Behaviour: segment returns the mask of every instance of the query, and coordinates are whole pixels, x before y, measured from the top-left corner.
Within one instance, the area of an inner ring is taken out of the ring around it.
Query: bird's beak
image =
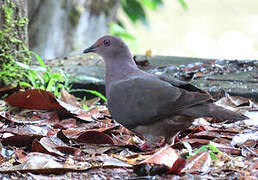
[[[88,48],[83,51],[83,53],[95,52],[96,48],[95,46],[92,46]]]

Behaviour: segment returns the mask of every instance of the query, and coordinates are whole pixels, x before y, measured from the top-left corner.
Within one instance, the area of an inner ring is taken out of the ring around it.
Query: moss
[[[74,4],[76,5],[73,5],[68,15],[69,19],[73,26],[77,26],[79,23],[80,18],[82,13],[84,12],[84,8],[83,6],[79,4]]]
[[[21,18],[16,21],[16,25],[20,27],[22,27],[28,24],[28,18],[24,17]]]
[[[19,28],[23,28],[27,26],[28,20],[25,16],[18,19],[14,19],[18,17],[14,15],[14,11],[17,10],[15,3],[9,0],[5,0],[0,9],[2,10],[1,14],[3,18],[2,23],[2,27],[0,30],[0,69],[0,78],[1,84],[9,85],[10,84],[16,84],[23,79],[22,70],[18,65],[17,67],[16,60],[24,63],[29,63],[30,61],[29,55],[26,47],[17,29]]]

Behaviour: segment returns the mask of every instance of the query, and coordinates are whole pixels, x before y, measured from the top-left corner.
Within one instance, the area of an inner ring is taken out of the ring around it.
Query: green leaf
[[[39,63],[41,67],[47,68],[46,67],[44,61],[38,54],[32,51],[29,51],[29,53],[34,55]]]
[[[42,79],[43,79],[45,83],[49,82],[50,78],[50,76],[49,72],[46,71],[46,72],[42,74]]]
[[[21,51],[27,52],[30,56],[33,55],[35,56],[40,65],[41,66],[37,66],[31,67],[25,64],[18,62],[16,62],[18,66],[19,66],[28,71],[24,72],[20,72],[23,73],[21,74],[27,77],[30,82],[31,83],[24,82],[20,82],[21,85],[26,86],[32,87],[34,88],[46,90],[51,92],[58,96],[60,95],[60,91],[63,87],[64,88],[68,90],[72,87],[69,84],[69,80],[66,75],[62,70],[61,73],[52,73],[50,68],[46,67],[43,60],[39,55],[32,51],[29,51],[26,47],[26,49]],[[0,75],[6,73],[10,73],[8,72],[0,72]],[[13,67],[11,67],[7,69],[11,69]]]
[[[45,87],[45,84],[48,82],[44,81],[44,78],[43,80],[42,75],[34,71],[29,71],[29,74],[33,74],[31,76],[33,77],[35,84],[36,85],[32,87],[37,88],[39,88],[42,86]],[[41,88],[41,89],[45,89],[43,88]]]
[[[204,151],[208,151],[210,155],[212,160],[219,160],[219,157],[218,159],[214,152],[218,153],[222,153],[221,151],[214,146],[210,144],[206,145],[204,145],[199,148],[200,149],[193,151],[195,152],[191,154],[193,155],[198,154],[200,152]],[[186,158],[192,157],[190,156]]]
[[[121,0],[121,5],[124,11],[132,22],[135,23],[139,20],[145,25],[147,25],[147,22],[146,15],[141,3],[140,3],[136,0]]]
[[[135,37],[126,32],[124,33],[116,33],[113,35],[118,36],[124,39],[125,40],[136,40]]]
[[[32,87],[32,85],[26,82],[19,82],[19,85],[23,87]]]
[[[148,8],[152,10],[156,10],[158,7],[159,6],[163,4],[164,3],[160,0],[140,0],[141,3]]]
[[[46,91],[48,91],[53,92],[51,90],[53,89],[55,82],[53,79],[50,79],[47,86]]]
[[[208,151],[208,149],[206,145],[201,146],[197,151],[196,149],[193,153],[194,155],[200,153],[198,152]]]
[[[219,149],[214,146],[210,144],[207,145],[213,152],[222,153]]]
[[[68,92],[82,92],[80,91],[85,92],[87,92],[95,95],[101,98],[102,100],[107,101],[107,98],[99,92],[94,90],[79,89],[73,89]]]
[[[110,26],[110,35],[118,36],[124,39],[124,40],[128,39],[126,40],[135,40],[135,37],[128,33],[123,27],[116,23],[111,23]]]
[[[219,158],[213,153],[215,152],[210,151],[209,153],[211,157],[212,160],[219,160]]]
[[[87,110],[89,110],[89,107],[87,105],[83,104],[82,105],[82,109]]]
[[[111,23],[110,26],[110,35],[121,37],[126,43],[130,48],[131,49],[135,50],[135,51],[137,50],[136,39],[134,36],[127,32],[123,26],[119,22],[117,23]]]
[[[97,91],[93,90],[85,90],[88,92],[97,96],[101,98],[102,100],[107,101],[107,98],[103,95]]]
[[[185,0],[178,0],[178,1],[184,10],[187,10],[188,8],[187,4],[186,4]]]
[[[50,78],[55,79],[61,82],[64,81],[64,76],[62,74],[58,73],[51,73],[50,76]]]
[[[111,23],[110,26],[110,34],[113,35],[117,33],[122,33],[126,32],[124,28],[125,27],[123,27],[120,25],[116,23]]]
[[[25,69],[30,70],[31,69],[28,65],[17,61],[16,64],[21,67]]]
[[[0,75],[6,75],[10,73],[11,72],[6,71],[2,71],[1,73],[0,71]]]
[[[39,72],[47,72],[47,69],[45,67],[37,66],[33,66],[35,67],[30,67],[31,70]]]
[[[32,87],[37,88],[38,86],[37,87],[36,77],[37,77],[35,72],[33,71],[28,71],[28,74],[26,75],[30,81],[32,85]]]
[[[64,87],[64,85],[60,83],[58,83],[55,88],[54,95],[57,97],[59,97],[61,93],[61,91]]]

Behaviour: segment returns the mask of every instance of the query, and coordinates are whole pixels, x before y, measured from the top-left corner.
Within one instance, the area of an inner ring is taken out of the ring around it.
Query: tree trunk
[[[99,37],[109,32],[109,24],[116,15],[119,3],[119,0],[48,0],[33,0],[28,1],[30,25],[29,26],[29,42],[31,49],[45,59],[68,55],[72,52],[77,53],[81,53],[84,48],[88,46]]]
[[[28,45],[27,26],[27,11],[26,4],[25,0],[0,0],[0,86],[4,84],[8,84],[14,80],[18,80],[22,77],[19,72],[18,68],[16,65],[15,61],[19,61],[25,63],[29,62],[28,54],[24,51]]]
[[[22,50],[24,44],[27,48],[28,43],[27,28],[27,7],[25,1],[26,0],[0,0],[0,8],[1,12],[0,25],[1,33],[7,33],[5,34],[1,34],[6,42],[10,49],[14,50]],[[3,53],[3,47],[6,47],[1,43],[2,48],[0,49]]]

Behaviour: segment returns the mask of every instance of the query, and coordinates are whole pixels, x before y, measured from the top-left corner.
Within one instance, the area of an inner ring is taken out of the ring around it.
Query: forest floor
[[[88,102],[88,110],[83,110],[80,102],[72,95],[62,90],[61,99],[57,100],[52,94],[44,90],[30,89],[22,91],[18,88],[7,87],[0,89],[0,95],[10,95],[0,101],[0,135],[1,143],[0,166],[0,179],[7,179],[197,179],[257,179],[258,175],[257,143],[258,137],[257,129],[258,109],[258,103],[246,98],[234,97],[227,95],[215,103],[219,105],[244,114],[251,119],[231,123],[227,122],[219,122],[215,119],[209,118],[202,118],[196,119],[192,126],[180,132],[175,138],[174,144],[170,145],[158,144],[154,147],[149,146],[143,138],[126,129],[114,121],[108,111],[106,105],[98,105],[92,102]]]
[[[61,95],[59,99],[47,91],[36,89],[21,89],[17,87],[6,87],[0,89],[0,151],[0,179],[122,179],[228,179],[251,180],[258,178],[258,151],[257,147],[258,135],[258,119],[257,84],[257,61],[226,61],[206,60],[198,63],[198,59],[189,59],[162,57],[164,61],[157,61],[161,57],[155,57],[149,61],[144,60],[137,63],[149,72],[171,74],[178,78],[194,83],[202,88],[221,87],[219,82],[224,82],[230,89],[223,85],[222,88],[232,93],[233,86],[246,97],[234,96],[224,93],[216,97],[216,104],[245,115],[250,119],[236,122],[225,121],[220,123],[217,119],[203,117],[195,120],[192,126],[179,132],[174,139],[174,143],[169,145],[160,143],[150,147],[143,137],[128,130],[116,122],[109,113],[105,103],[100,103],[99,98],[78,101],[76,97],[64,90],[61,91]],[[72,70],[77,73],[91,73],[84,76],[104,73],[103,63],[99,63],[99,59],[86,61],[83,57],[76,61],[74,59],[68,60],[53,61],[58,68],[59,64],[66,64],[63,68],[66,73]],[[91,71],[86,71],[84,66],[88,67]],[[176,65],[170,66],[171,62]]]

